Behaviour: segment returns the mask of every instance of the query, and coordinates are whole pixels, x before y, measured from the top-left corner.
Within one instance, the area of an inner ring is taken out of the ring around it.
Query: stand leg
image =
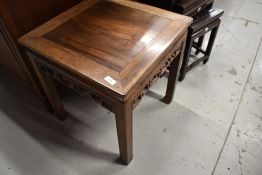
[[[219,27],[219,23],[218,26],[213,29],[211,33],[207,48],[205,56],[206,54],[207,56],[207,60],[206,58],[203,62],[205,65],[209,60],[212,50],[216,37]]]
[[[197,46],[195,54],[198,55],[200,52],[200,50],[203,44],[204,39],[204,35],[200,37],[199,38],[197,44]]]
[[[183,60],[182,65],[180,70],[179,81],[183,81],[185,77],[187,70],[189,59],[192,46],[193,42],[192,40],[191,33],[189,33],[187,37],[186,45],[185,48]]]

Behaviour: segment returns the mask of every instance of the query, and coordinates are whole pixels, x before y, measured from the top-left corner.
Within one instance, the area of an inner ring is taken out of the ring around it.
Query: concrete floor
[[[93,101],[87,98],[81,97],[67,90],[61,92],[67,110],[74,116],[63,123],[55,120],[45,110],[35,95],[5,73],[0,70],[0,175],[123,175],[211,175],[262,175],[262,50],[262,0],[217,0],[215,6],[226,10],[210,62],[206,65],[200,65],[189,73],[184,81],[178,85],[175,98],[171,105],[166,105],[156,100],[165,91],[166,78],[161,79],[151,90],[134,112],[134,161],[127,167],[114,163],[118,156],[118,149],[115,125],[114,115],[101,107]]]

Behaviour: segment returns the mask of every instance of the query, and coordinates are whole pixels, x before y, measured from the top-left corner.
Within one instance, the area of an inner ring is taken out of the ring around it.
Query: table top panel
[[[171,22],[171,20],[164,18],[135,9],[118,4],[106,1],[102,1],[87,9],[73,18],[51,31],[45,34],[44,37],[45,38],[82,55],[88,59],[91,59],[112,69],[118,72],[121,72],[133,58],[145,48],[152,40],[156,36]]]
[[[123,96],[128,93],[150,68],[162,59],[164,54],[171,48],[186,31],[193,19],[160,9],[135,2],[126,0],[85,0],[74,7],[51,20],[19,39],[19,43],[37,54],[42,56],[43,61],[48,61],[80,76],[83,81],[95,83],[99,86],[105,87],[117,94]]]

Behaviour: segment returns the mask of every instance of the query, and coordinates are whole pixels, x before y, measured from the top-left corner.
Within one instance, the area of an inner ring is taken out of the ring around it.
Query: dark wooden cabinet
[[[83,0],[0,0],[0,68],[6,70],[13,75],[29,86],[37,90],[34,84],[31,72],[27,65],[22,58],[21,52],[17,46],[17,39],[28,32],[71,7]]]
[[[0,18],[0,66],[13,75],[14,75],[25,83],[30,86],[32,86],[32,83],[29,77],[29,76],[28,72],[19,52],[15,45],[15,44],[10,36],[3,23]]]
[[[215,0],[138,0],[138,1],[146,4],[151,5],[164,9],[168,10],[181,14],[193,17],[193,18],[197,18],[203,14],[206,14],[212,6],[214,1]]]

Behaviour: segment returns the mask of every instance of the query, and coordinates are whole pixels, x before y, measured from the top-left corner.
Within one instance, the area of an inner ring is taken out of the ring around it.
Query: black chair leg
[[[207,57],[203,62],[203,64],[206,64],[209,60],[212,50],[216,37],[219,27],[220,21],[217,26],[217,27],[214,28],[211,32],[211,33],[208,44],[207,49],[205,54]]]
[[[204,35],[200,37],[199,37],[198,41],[196,46],[197,46],[195,53],[195,55],[198,55],[200,52],[200,50],[203,44],[204,39]]]
[[[192,39],[192,35],[190,32],[187,37],[186,45],[185,47],[184,56],[181,68],[180,69],[180,74],[178,79],[179,81],[183,81],[187,72],[187,70],[190,54],[193,43]]]

